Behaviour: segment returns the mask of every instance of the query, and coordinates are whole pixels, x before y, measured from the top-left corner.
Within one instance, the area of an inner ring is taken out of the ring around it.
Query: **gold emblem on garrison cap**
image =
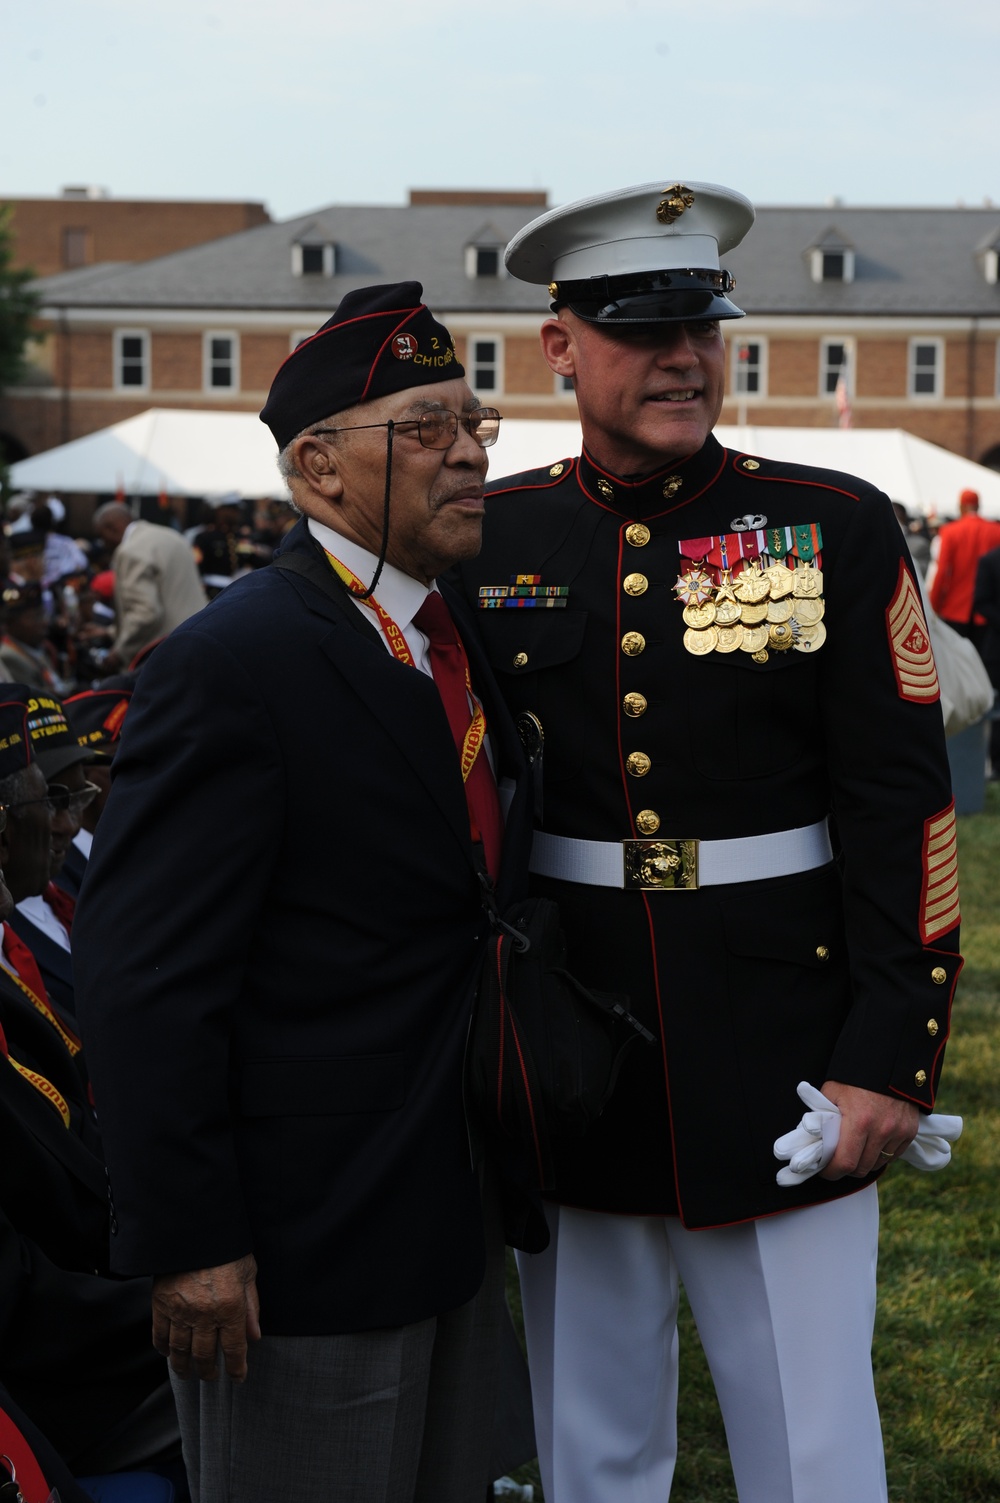
[[[663,196],[655,211],[657,220],[662,224],[672,224],[684,214],[695,202],[695,195],[690,189],[678,182],[664,190]]]

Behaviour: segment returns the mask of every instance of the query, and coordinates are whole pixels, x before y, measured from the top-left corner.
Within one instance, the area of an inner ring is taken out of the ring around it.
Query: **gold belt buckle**
[[[698,888],[698,841],[693,839],[628,839],[623,842],[625,889],[651,891],[693,889]]]

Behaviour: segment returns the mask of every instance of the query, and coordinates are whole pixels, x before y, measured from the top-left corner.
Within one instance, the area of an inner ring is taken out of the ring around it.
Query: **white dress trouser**
[[[877,1192],[874,1185],[840,1200],[724,1229],[687,1231],[676,1218],[630,1217],[548,1207],[553,1240],[544,1254],[518,1255],[542,1478],[547,1503],[668,1503],[676,1457],[678,1281],[687,1293],[719,1397],[740,1503],[884,1503],[887,1497],[881,1432],[871,1370],[878,1226]]]

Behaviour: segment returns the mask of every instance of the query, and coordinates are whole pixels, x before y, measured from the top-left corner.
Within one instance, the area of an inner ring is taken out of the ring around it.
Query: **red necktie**
[[[429,638],[431,670],[445,709],[456,747],[461,757],[472,719],[469,702],[467,657],[446,603],[438,592],[432,591],[413,619],[415,624]],[[495,879],[499,870],[504,828],[495,779],[482,743],[464,783],[473,841],[482,840],[487,868]]]
[[[47,992],[36,959],[26,944],[8,922],[3,928],[3,950],[20,980],[42,1001],[48,1003]]]
[[[64,926],[69,936],[71,933],[76,904],[74,899],[70,895],[50,881],[47,886],[43,895],[45,900],[57,918]]]

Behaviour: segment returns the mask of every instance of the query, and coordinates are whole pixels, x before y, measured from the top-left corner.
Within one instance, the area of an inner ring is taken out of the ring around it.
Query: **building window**
[[[84,227],[66,227],[63,231],[63,246],[62,265],[68,269],[75,269],[89,264],[91,260],[90,249],[90,231]]]
[[[855,255],[853,249],[846,248],[831,250],[816,248],[811,251],[811,277],[814,282],[839,282],[848,283],[854,281]]]
[[[843,340],[823,339],[821,343],[820,356],[820,394],[824,396],[832,396],[836,394],[839,382],[843,376],[849,394],[853,386],[852,373],[852,348],[849,342]]]
[[[466,247],[466,274],[471,279],[498,278],[503,274],[503,270],[500,246],[471,245]]]
[[[575,390],[573,377],[565,375],[556,375],[555,380],[555,389],[557,395],[570,394],[574,394]]]
[[[204,386],[206,390],[236,390],[239,385],[239,336],[231,332],[207,331],[204,336]]]
[[[909,374],[908,389],[910,397],[935,397],[940,395],[942,383],[943,359],[943,347],[941,339],[912,339],[909,344]]]
[[[293,352],[301,344],[312,337],[316,330],[310,330],[306,331],[300,330],[294,330],[290,337],[290,352]]]
[[[469,340],[469,349],[471,353],[471,384],[478,395],[495,394],[501,391],[503,386],[503,340],[495,335],[483,335],[471,334]]]
[[[765,363],[766,347],[763,341],[738,339],[734,343],[733,366],[733,389],[737,395],[763,395],[765,390]]]
[[[114,335],[115,387],[120,390],[145,391],[149,389],[149,336],[147,331],[127,330],[117,330]]]
[[[319,276],[332,277],[336,271],[336,247],[332,242],[296,242],[292,247],[292,273],[297,276]]]

